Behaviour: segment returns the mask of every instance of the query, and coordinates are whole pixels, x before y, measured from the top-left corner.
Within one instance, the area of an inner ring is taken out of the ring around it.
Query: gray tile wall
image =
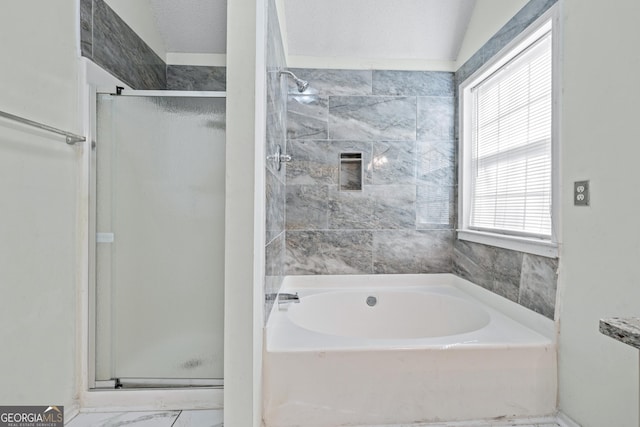
[[[274,0],[269,0],[267,4],[267,70],[267,116],[265,148],[267,154],[275,153],[278,144],[285,153],[286,148],[286,122],[287,88],[277,71],[286,68],[286,63],[277,13]],[[266,266],[264,289],[265,296],[279,292],[285,272],[285,202],[286,192],[285,181],[286,165],[278,172],[272,163],[267,162],[265,173],[266,177]],[[265,323],[272,308],[273,300],[265,298]]]
[[[456,84],[461,83],[483,65],[532,23],[559,0],[531,0],[494,35],[467,61],[456,71]]]
[[[287,150],[294,160],[286,166],[286,274],[438,273],[451,271],[455,220],[455,202],[454,73],[440,72],[373,71],[292,69],[297,76],[310,82],[310,88],[303,94],[290,82],[287,109]],[[363,191],[339,191],[339,157],[343,152],[360,152],[363,159]]]
[[[90,59],[93,57],[93,0],[80,0],[80,25],[81,51],[81,55]]]
[[[166,89],[166,64],[103,0],[81,0],[80,14],[81,28],[81,49],[82,55],[90,59],[133,88],[152,90]]]
[[[550,258],[460,240],[456,240],[454,244],[453,263],[453,272],[457,275],[552,319],[554,318],[558,260]]]
[[[102,0],[80,0],[81,55],[88,58],[133,88],[147,90],[207,90],[222,91],[226,90],[226,68],[182,65],[168,65]]]
[[[554,318],[556,294],[558,260],[455,239],[453,254],[453,272],[468,280],[550,318]],[[531,0],[463,65],[457,71],[455,75],[456,86],[470,76],[554,4],[558,0]],[[458,134],[456,109],[455,131],[456,139]]]
[[[203,66],[181,65],[167,65],[166,74],[168,90],[201,91],[226,91],[226,67],[222,66]]]

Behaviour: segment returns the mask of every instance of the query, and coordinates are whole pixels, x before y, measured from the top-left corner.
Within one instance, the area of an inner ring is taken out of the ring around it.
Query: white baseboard
[[[508,418],[497,421],[498,420],[484,420],[472,421],[448,422],[444,424],[448,427],[507,427],[528,426],[542,424],[551,424],[556,422],[556,417],[552,416],[546,417],[524,418]],[[428,426],[438,427],[442,425],[441,423],[435,423],[431,424],[424,424],[424,427],[430,427]],[[404,427],[404,425],[400,426],[391,426],[394,427]],[[415,427],[420,427],[423,425],[419,424]]]
[[[79,406],[78,404],[74,404],[70,406],[65,406],[64,413],[64,419],[66,425],[68,423],[79,414]]]
[[[563,427],[581,427],[580,425],[565,414],[559,411],[556,416],[557,418],[557,422]]]

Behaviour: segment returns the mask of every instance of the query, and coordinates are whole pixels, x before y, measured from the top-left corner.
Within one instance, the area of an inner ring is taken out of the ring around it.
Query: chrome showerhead
[[[302,93],[309,87],[309,82],[301,79],[296,76],[291,71],[281,70],[280,75],[284,74],[289,76],[293,78],[294,82],[295,82],[299,92]]]
[[[305,91],[309,86],[309,82],[305,80],[297,79],[295,81],[298,88],[298,91],[301,93]]]

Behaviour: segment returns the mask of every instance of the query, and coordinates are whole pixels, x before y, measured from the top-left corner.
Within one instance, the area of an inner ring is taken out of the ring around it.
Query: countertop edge
[[[611,317],[611,318],[602,318],[599,323],[599,329],[601,333],[614,339],[640,350],[640,318],[636,317]]]

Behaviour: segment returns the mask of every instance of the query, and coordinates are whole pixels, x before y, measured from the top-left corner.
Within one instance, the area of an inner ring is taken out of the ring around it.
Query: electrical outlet
[[[590,202],[589,180],[584,181],[580,181],[574,182],[574,206],[589,206]]]

